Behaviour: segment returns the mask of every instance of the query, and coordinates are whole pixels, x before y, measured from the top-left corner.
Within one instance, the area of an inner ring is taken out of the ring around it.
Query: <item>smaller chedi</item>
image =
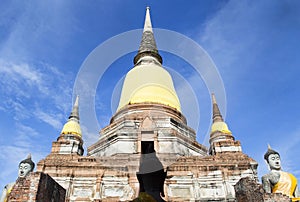
[[[281,193],[290,197],[292,201],[300,201],[300,194],[296,177],[290,173],[282,171],[280,155],[277,151],[273,150],[269,145],[268,149],[264,156],[264,158],[268,164],[270,169],[270,172],[262,177],[262,179],[263,189],[268,193]]]
[[[19,163],[18,176],[18,178],[25,178],[28,174],[34,170],[35,164],[32,160],[31,157],[30,153],[27,158],[23,160]],[[6,202],[9,195],[12,189],[15,184],[15,182],[14,182],[7,184],[4,188],[2,192],[2,193],[1,197],[0,202]]]

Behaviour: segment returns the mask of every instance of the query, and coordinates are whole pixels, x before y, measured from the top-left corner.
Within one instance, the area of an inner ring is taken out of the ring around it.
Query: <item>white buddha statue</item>
[[[31,159],[31,155],[27,155],[29,156],[24,160],[19,163],[18,178],[24,178],[31,172],[32,172],[35,166],[34,162]],[[0,200],[0,202],[6,202],[10,193],[12,189],[15,184],[15,182],[13,182],[8,184],[4,187]]]
[[[281,193],[290,197],[292,201],[300,201],[300,194],[298,189],[298,185],[296,177],[290,173],[282,171],[281,168],[281,163],[280,156],[278,152],[270,148],[270,146],[269,146],[267,151],[264,156],[264,158],[268,164],[270,169],[270,172],[262,177],[262,182],[264,190],[268,193]]]

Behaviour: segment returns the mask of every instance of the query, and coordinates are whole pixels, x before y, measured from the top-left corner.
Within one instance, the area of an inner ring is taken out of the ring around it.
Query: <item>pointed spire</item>
[[[82,134],[80,125],[79,120],[79,96],[77,95],[74,103],[73,108],[68,120],[64,125],[61,132],[59,138],[58,136],[57,142],[54,143],[52,147],[52,152],[50,153],[68,154],[72,154],[83,155],[84,150],[82,146],[83,145]]]
[[[150,56],[157,60],[161,65],[162,63],[162,58],[159,54],[157,48],[153,32],[152,27],[151,19],[150,14],[150,9],[148,6],[146,9],[146,13],[144,27],[142,38],[139,49],[137,54],[134,58],[134,65],[136,65],[140,60],[142,58],[145,56]]]
[[[72,111],[67,122],[65,123],[61,132],[62,135],[67,134],[73,134],[77,135],[81,137],[81,130],[79,122],[79,96],[77,96],[74,104],[73,107]]]
[[[217,122],[221,122],[225,121],[223,119],[217,103],[216,100],[214,93],[212,93],[212,97],[213,109],[213,123]]]
[[[151,21],[150,14],[150,7],[146,7],[146,13],[144,25],[144,29],[143,32],[149,31],[153,33]]]
[[[69,117],[69,121],[71,119],[75,120],[74,119],[79,122],[79,97],[77,94],[76,98],[75,103],[74,103],[72,111]]]

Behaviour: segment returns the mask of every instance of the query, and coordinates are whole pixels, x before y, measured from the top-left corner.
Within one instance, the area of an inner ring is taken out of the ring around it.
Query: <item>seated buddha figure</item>
[[[290,197],[292,201],[300,201],[300,194],[298,189],[298,185],[296,177],[290,173],[282,171],[281,168],[281,163],[280,156],[278,152],[270,148],[270,146],[269,146],[267,151],[264,156],[264,158],[268,164],[270,169],[270,172],[262,177],[262,179],[263,189],[268,193],[281,193]]]
[[[24,178],[31,172],[32,172],[35,166],[34,162],[31,159],[31,155],[27,155],[29,156],[24,160],[22,160],[19,164],[18,174],[18,178]],[[8,184],[4,187],[0,200],[0,202],[6,202],[10,193],[12,189],[15,184],[15,182],[13,182]]]

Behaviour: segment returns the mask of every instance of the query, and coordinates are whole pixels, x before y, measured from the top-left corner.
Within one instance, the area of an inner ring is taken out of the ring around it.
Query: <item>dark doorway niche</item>
[[[140,199],[144,197],[148,197],[148,201],[164,202],[164,201],[161,196],[164,196],[164,183],[166,176],[166,172],[164,172],[164,169],[162,164],[158,158],[157,159],[156,153],[154,149],[154,141],[141,141],[141,156],[140,163],[139,172],[137,172],[137,177],[140,185],[140,189],[139,198]]]
[[[154,147],[154,141],[141,141],[141,153],[143,154],[147,154],[155,152]]]

